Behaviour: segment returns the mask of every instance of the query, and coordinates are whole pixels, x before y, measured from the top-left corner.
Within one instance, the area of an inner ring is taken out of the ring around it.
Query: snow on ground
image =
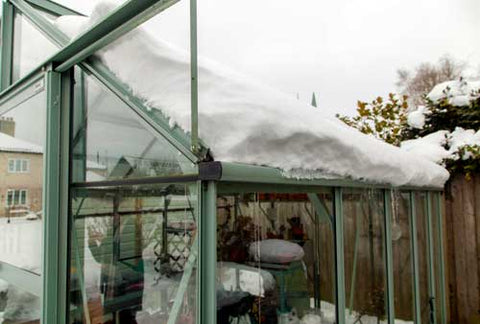
[[[41,269],[42,241],[42,220],[28,220],[24,217],[14,217],[9,224],[6,218],[0,218],[0,261],[8,263],[17,267],[37,273],[40,273]],[[40,302],[40,298],[11,285],[4,280],[0,280],[0,304],[4,304],[5,309],[0,312],[0,324],[5,320],[26,320],[39,318]]]
[[[287,176],[309,178],[325,177],[348,178],[395,185],[406,185],[442,187],[449,175],[446,170],[416,155],[408,153],[363,134],[345,125],[330,113],[312,107],[265,85],[206,60],[200,60],[199,71],[199,122],[200,136],[209,147],[215,159],[219,161],[264,165],[282,169]],[[151,36],[140,27],[98,53],[101,59],[121,80],[130,86],[134,94],[145,100],[151,108],[159,109],[170,118],[170,124],[186,131],[190,130],[190,83],[188,55]],[[60,17],[55,24],[73,38],[94,22],[109,5],[101,3],[94,11],[90,20],[80,17]]]
[[[458,80],[456,81],[447,81],[439,84],[435,86],[427,96],[432,101],[436,102],[442,99],[447,98],[450,103],[455,106],[468,106],[471,100],[478,97],[478,93],[473,93],[480,90],[480,81],[474,81]]]
[[[476,132],[473,130],[466,130],[458,126],[452,133],[446,130],[437,131],[422,138],[402,142],[401,148],[408,152],[411,152],[424,157],[436,163],[441,164],[446,159],[451,159],[455,160],[462,159],[468,159],[469,157],[468,153],[461,157],[458,152],[459,148],[466,145],[480,145],[480,130]]]
[[[13,217],[10,224],[6,218],[0,218],[0,261],[8,263],[20,268],[28,270],[36,273],[40,273],[41,269],[42,241],[42,235],[43,229],[42,220],[28,220],[24,217]]]

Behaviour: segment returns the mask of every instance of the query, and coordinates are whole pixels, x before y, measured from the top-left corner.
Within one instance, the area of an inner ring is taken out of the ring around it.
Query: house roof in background
[[[0,152],[8,152],[27,153],[42,154],[44,149],[40,146],[20,139],[19,139],[3,133],[0,133]]]

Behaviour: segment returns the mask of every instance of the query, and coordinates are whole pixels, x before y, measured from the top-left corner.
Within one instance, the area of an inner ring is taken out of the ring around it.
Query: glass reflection
[[[414,319],[414,304],[413,283],[412,264],[411,239],[411,227],[409,214],[410,202],[409,192],[404,192],[394,191],[392,199],[392,239],[394,280],[394,293],[395,323],[402,323],[406,322],[413,323]]]
[[[332,194],[327,190],[324,194],[243,193],[219,196],[217,202],[218,237],[217,294],[217,324],[230,323],[237,321],[255,323],[297,323],[301,321],[311,323],[335,323],[334,261],[333,228],[330,219],[332,207]]]
[[[431,194],[432,216],[432,228],[433,242],[434,264],[435,288],[435,305],[436,317],[437,323],[442,323],[442,309],[445,296],[443,295],[442,286],[441,288],[443,278],[441,277],[442,271],[442,266],[441,262],[442,258],[441,253],[440,244],[442,244],[441,240],[444,236],[440,221],[441,217],[441,211],[438,207],[438,200],[441,201],[442,197],[439,192]]]
[[[75,93],[76,99],[75,116],[73,134],[73,149],[74,153],[73,168],[73,174],[74,182],[95,181],[102,181],[112,179],[139,178],[157,176],[191,174],[195,172],[195,166],[160,135],[151,130],[148,125],[114,94],[104,88],[91,77],[77,71]]]
[[[344,242],[346,301],[346,307],[347,323],[386,323],[386,302],[385,271],[386,267],[384,257],[384,226],[383,193],[378,190],[351,190],[344,190],[343,197]]]
[[[421,323],[429,323],[432,309],[430,303],[431,300],[429,290],[430,285],[428,276],[429,262],[429,258],[427,236],[427,217],[426,194],[422,192],[418,192],[414,194],[415,200],[416,214],[417,236],[417,247],[418,251],[419,273],[420,299]]]
[[[40,297],[32,294],[0,278],[0,323],[9,324],[19,324],[23,323],[34,324],[40,324],[40,312],[41,306]]]
[[[74,221],[71,249],[71,290],[70,323],[140,323],[166,323],[172,315],[177,319],[171,323],[194,323],[195,319],[196,280],[194,268],[195,260],[187,263],[196,237],[196,197],[191,193],[190,186],[197,187],[190,185],[167,185],[79,189],[73,191],[72,214]],[[175,299],[181,302],[180,312],[172,313]]]
[[[12,82],[15,82],[30,72],[37,67],[58,50],[58,48],[54,45],[20,13],[16,11],[14,19],[13,55],[13,59]]]
[[[0,116],[0,201],[1,205],[0,212],[0,262],[5,262],[35,273],[41,273],[41,267],[43,219],[42,207],[43,165],[43,151],[45,143],[46,111],[46,100],[44,91]]]

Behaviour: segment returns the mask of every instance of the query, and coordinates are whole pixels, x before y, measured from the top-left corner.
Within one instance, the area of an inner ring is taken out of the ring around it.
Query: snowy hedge
[[[480,172],[480,81],[469,82],[461,79],[457,81],[450,81],[439,84],[426,96],[426,106],[421,106],[409,113],[408,118],[409,129],[406,133],[407,140],[402,142],[401,147],[408,151],[416,153],[445,166],[453,173],[464,173],[469,177],[471,173]]]

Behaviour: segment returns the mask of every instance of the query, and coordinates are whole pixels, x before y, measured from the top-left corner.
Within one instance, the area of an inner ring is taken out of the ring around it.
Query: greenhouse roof
[[[199,135],[209,148],[211,154],[216,161],[268,166],[280,169],[284,177],[306,179],[348,179],[399,186],[442,187],[450,175],[445,169],[421,157],[377,140],[343,124],[330,112],[314,108],[283,93],[207,60],[199,60]],[[113,43],[97,54],[106,66],[122,81],[129,86],[134,94],[145,101],[149,108],[159,110],[170,119],[172,129],[179,127],[186,133],[190,128],[190,62],[187,54],[152,36],[146,29],[138,28]],[[103,2],[94,11],[91,18],[76,16],[62,16],[55,24],[72,38],[89,28],[109,7]]]

